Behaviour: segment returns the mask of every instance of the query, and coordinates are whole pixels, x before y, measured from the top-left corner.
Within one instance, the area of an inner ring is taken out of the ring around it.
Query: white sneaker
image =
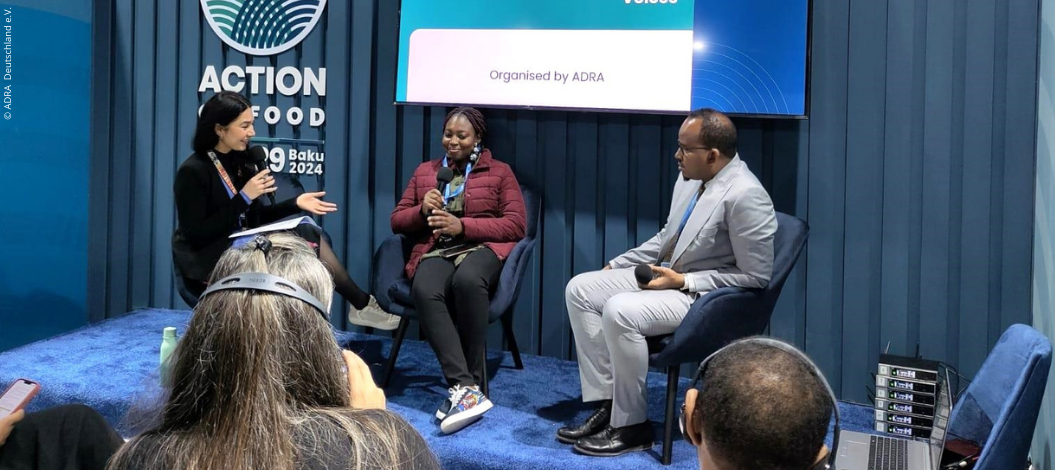
[[[397,328],[400,322],[400,317],[385,312],[377,303],[375,297],[371,295],[367,306],[360,310],[349,304],[349,322],[355,325],[385,330],[393,330]]]

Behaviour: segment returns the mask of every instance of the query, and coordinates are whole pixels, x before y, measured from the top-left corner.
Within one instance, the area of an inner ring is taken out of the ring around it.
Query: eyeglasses
[[[695,445],[686,432],[686,403],[682,403],[679,418],[679,429],[685,441],[691,445]],[[699,392],[699,385],[707,362],[703,361],[697,370],[690,384],[689,389],[695,389]]]
[[[703,146],[695,147],[684,147],[679,142],[677,152],[683,155],[687,154],[693,150],[709,150],[714,148],[712,147]]]

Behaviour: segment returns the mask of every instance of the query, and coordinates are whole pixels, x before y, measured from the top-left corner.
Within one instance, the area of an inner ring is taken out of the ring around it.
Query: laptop
[[[952,403],[947,370],[945,374],[939,374],[939,379],[933,424],[929,437],[908,438],[886,435],[875,435],[850,431],[840,431],[836,458],[833,470],[939,470]],[[927,431],[907,425],[895,424],[880,417],[885,415],[882,410],[876,410],[876,429],[880,432],[888,432],[887,426],[893,426],[892,430],[910,433],[921,434]],[[891,393],[895,393],[897,389],[891,389]]]

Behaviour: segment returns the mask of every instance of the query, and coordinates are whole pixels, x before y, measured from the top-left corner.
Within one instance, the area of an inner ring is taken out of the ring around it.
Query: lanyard
[[[471,161],[466,168],[463,182],[452,194],[450,187],[450,183],[446,184],[443,192],[444,204],[446,204],[450,199],[459,195],[463,192],[467,184],[473,165]],[[443,167],[447,167],[448,163],[448,159],[446,155],[441,163]]]
[[[684,213],[676,235],[674,239],[677,240],[680,236],[698,201],[702,195],[704,190],[705,186],[701,186],[700,190],[696,196],[692,200]]]
[[[700,190],[692,200],[684,213],[677,232],[671,241],[661,253],[662,253],[658,261],[660,266],[666,267],[670,268],[668,257],[672,255],[678,241],[698,201],[702,196],[705,186],[701,186]]]
[[[225,187],[228,193],[229,197],[233,198],[238,191],[235,188],[232,181],[213,150],[209,150],[207,153],[225,184]]]
[[[230,198],[234,198],[238,193],[232,181],[213,150],[209,150],[207,153],[225,184],[225,188]],[[248,227],[244,211],[243,213],[239,214],[239,227],[244,228]]]

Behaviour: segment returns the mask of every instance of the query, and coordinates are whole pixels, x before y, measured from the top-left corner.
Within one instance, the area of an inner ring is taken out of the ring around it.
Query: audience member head
[[[346,431],[362,466],[396,467],[400,446],[390,424],[358,419],[349,407],[349,381],[340,349],[327,319],[311,304],[289,296],[256,290],[218,290],[202,297],[173,355],[171,388],[156,425],[131,441],[114,459],[111,468],[128,468],[132,461],[145,468],[208,468],[242,470],[261,468],[293,469],[304,437],[294,433],[315,420],[327,421]],[[225,251],[213,272],[213,282],[233,274],[257,272],[278,276],[296,285],[328,307],[332,299],[333,284],[330,274],[305,241],[291,234],[277,233],[268,236],[269,243],[250,243]],[[144,453],[149,454],[144,466]]]
[[[202,106],[198,118],[192,144],[194,152],[203,153],[215,149],[224,153],[234,150],[244,151],[248,147],[249,139],[256,135],[253,126],[254,119],[251,102],[239,93],[228,91],[223,91],[213,96]]]
[[[474,155],[478,156],[482,150],[482,140],[486,132],[486,123],[484,117],[477,109],[469,107],[458,107],[449,112],[444,123],[444,129],[441,141],[443,147],[450,159],[456,162],[462,162]]]
[[[751,338],[730,344],[710,358],[697,389],[693,388],[687,392],[684,413],[686,437],[697,447],[701,470],[809,470],[828,458],[824,442],[832,412],[833,403],[828,386],[808,359],[783,348],[795,348],[786,344],[774,345],[777,340],[766,338]]]
[[[720,112],[710,108],[704,108],[691,112],[679,129],[678,142],[679,148],[675,156],[684,178],[709,181],[737,154],[737,135],[735,126],[729,118]]]

